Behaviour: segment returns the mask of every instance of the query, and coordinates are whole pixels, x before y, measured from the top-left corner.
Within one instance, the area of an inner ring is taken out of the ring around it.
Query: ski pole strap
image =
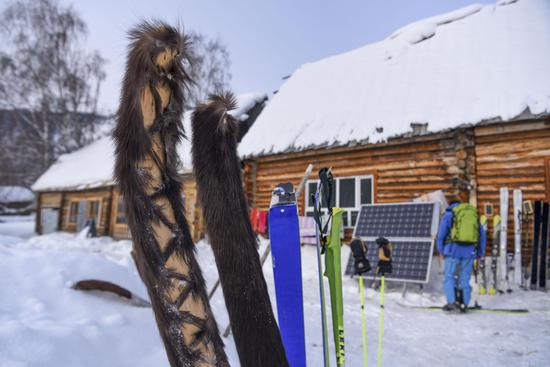
[[[320,184],[324,200],[325,200],[327,208],[330,215],[332,212],[331,201],[332,197],[333,185],[334,179],[332,175],[331,168],[324,167],[318,173],[320,181]]]
[[[312,194],[312,198],[314,203],[313,209],[314,219],[317,225],[319,231],[319,235],[321,239],[321,254],[325,253],[327,239],[326,236],[328,229],[328,227],[331,221],[332,215],[332,211],[330,208],[326,223],[325,223],[323,227],[322,213],[320,210],[321,205],[319,205],[319,199],[321,195],[322,191],[321,187],[318,187],[316,194]]]

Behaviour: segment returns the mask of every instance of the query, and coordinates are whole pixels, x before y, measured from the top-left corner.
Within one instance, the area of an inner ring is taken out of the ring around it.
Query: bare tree
[[[97,103],[101,83],[105,77],[103,69],[104,60],[97,51],[87,52],[81,49],[88,30],[85,23],[71,7],[63,7],[54,0],[22,0],[9,3],[0,15],[0,107],[15,112],[12,121],[16,131],[11,131],[18,140],[2,141],[3,150],[13,153],[13,144],[24,145],[18,147],[19,155],[12,154],[7,156],[13,161],[19,161],[22,165],[31,160],[33,163],[28,174],[35,178],[53,162],[57,156],[88,144],[92,138],[96,116]]]
[[[192,108],[201,102],[205,101],[209,95],[223,90],[227,90],[231,81],[230,65],[231,65],[229,52],[226,46],[220,38],[210,38],[198,32],[191,32],[189,36],[191,44],[189,74],[194,83],[190,88],[188,99],[186,101],[186,109]]]

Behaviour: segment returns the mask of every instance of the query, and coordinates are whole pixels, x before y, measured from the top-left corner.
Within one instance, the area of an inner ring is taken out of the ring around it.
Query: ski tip
[[[494,288],[490,288],[488,292],[488,293],[490,296],[494,296],[496,293],[496,289]]]

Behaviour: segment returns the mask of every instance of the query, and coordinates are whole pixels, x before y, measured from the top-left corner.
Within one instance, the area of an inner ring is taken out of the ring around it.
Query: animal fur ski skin
[[[235,107],[235,99],[230,93],[211,97],[208,102],[197,107],[193,114],[192,121],[193,134],[192,143],[193,166],[198,188],[198,195],[203,209],[203,213],[219,273],[221,284],[240,361],[242,367],[286,367],[288,363],[279,330],[274,316],[261,266],[254,235],[248,216],[248,208],[243,187],[240,162],[236,151],[237,145],[238,122],[227,112]]]
[[[133,254],[139,273],[147,288],[171,367],[224,367],[229,366],[222,341],[208,302],[203,276],[194,255],[194,246],[185,216],[181,195],[182,186],[177,173],[179,162],[175,145],[184,135],[181,117],[186,86],[190,81],[182,65],[188,46],[187,40],[177,29],[160,22],[143,22],[129,32],[130,44],[114,136],[116,147],[115,175],[127,209],[128,221],[133,241]]]

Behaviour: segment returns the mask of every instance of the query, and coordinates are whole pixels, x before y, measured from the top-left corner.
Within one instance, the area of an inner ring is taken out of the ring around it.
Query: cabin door
[[[86,200],[80,200],[78,206],[77,229],[77,232],[80,232],[85,226],[87,220],[86,205],[87,204]]]
[[[54,232],[58,230],[59,209],[55,208],[42,208],[40,214],[42,229],[42,234],[46,234]]]

